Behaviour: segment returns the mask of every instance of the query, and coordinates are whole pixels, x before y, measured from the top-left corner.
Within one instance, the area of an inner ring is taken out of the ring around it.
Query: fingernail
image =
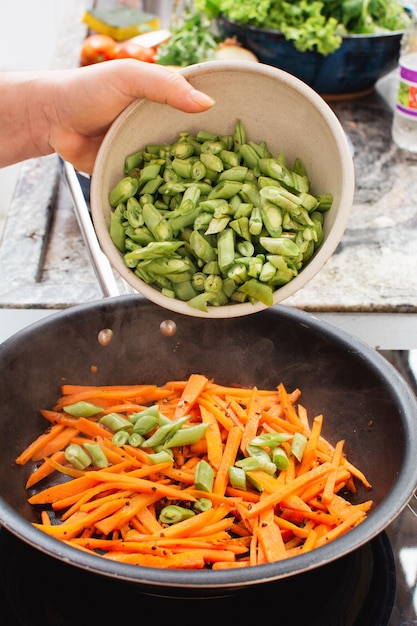
[[[206,94],[202,92],[195,89],[191,89],[190,96],[192,100],[200,105],[208,108],[209,107],[213,106],[215,104],[215,100]]]

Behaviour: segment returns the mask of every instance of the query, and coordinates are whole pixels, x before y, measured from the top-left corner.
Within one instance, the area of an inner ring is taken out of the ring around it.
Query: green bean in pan
[[[111,208],[110,237],[124,257],[125,264],[140,278],[168,296],[188,302],[190,306],[206,311],[208,306],[260,301],[267,306],[273,305],[273,291],[292,280],[310,260],[323,241],[323,214],[332,207],[333,195],[325,190],[316,195],[311,191],[309,178],[301,158],[297,156],[291,168],[282,152],[273,157],[264,141],[257,143],[248,139],[242,122],[238,120],[232,134],[225,136],[202,130],[195,135],[181,131],[173,144],[149,145],[127,157],[123,165],[124,176],[108,195]]]

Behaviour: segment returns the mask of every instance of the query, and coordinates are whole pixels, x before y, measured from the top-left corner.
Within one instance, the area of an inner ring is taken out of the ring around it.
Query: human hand
[[[0,125],[0,167],[22,160],[55,152],[77,169],[86,173],[92,172],[97,152],[108,129],[117,116],[134,100],[142,97],[171,106],[189,113],[198,113],[208,109],[215,103],[209,96],[193,88],[183,76],[173,69],[132,59],[121,59],[79,68],[38,72],[13,72],[0,75],[0,120],[4,119],[6,123]]]
[[[116,117],[134,100],[143,97],[191,113],[201,112],[211,107],[213,102],[208,96],[194,89],[182,75],[176,71],[153,64],[130,60],[122,60],[108,62],[85,68],[79,68],[64,75],[61,81],[62,95],[54,113],[50,130],[49,144],[63,159],[69,161],[79,170],[91,173],[97,152],[107,130]]]

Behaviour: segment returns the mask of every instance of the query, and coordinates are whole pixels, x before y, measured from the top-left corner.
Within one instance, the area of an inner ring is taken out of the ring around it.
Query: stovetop
[[[86,626],[91,624],[128,623],[143,616],[147,618],[172,619],[176,614],[180,620],[195,620],[204,615],[205,620],[226,614],[235,623],[246,623],[248,609],[263,619],[285,620],[293,625],[326,626],[384,626],[388,624],[394,603],[396,588],[395,560],[388,537],[384,532],[358,550],[318,569],[272,583],[251,586],[243,591],[228,591],[221,597],[197,598],[188,595],[184,597],[163,597],[152,595],[133,583],[118,581],[68,565],[31,547],[2,529],[0,536],[0,623],[9,626]]]
[[[142,616],[153,617],[161,621],[177,616],[181,620],[196,620],[203,616],[209,619],[228,614],[234,623],[247,623],[246,615],[249,609],[262,619],[269,619],[275,615],[277,623],[289,622],[293,626],[410,626],[417,623],[417,502],[414,497],[388,528],[362,547],[326,565],[301,574],[271,583],[250,586],[241,591],[228,591],[219,596],[196,597],[188,590],[155,593],[137,583],[125,582],[87,571],[61,561],[34,548],[4,529],[0,529],[0,626],[90,626],[94,624],[138,623]]]

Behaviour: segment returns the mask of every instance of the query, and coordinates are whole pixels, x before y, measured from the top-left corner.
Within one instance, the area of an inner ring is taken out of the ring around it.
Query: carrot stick
[[[162,389],[154,385],[130,385],[124,386],[98,387],[94,389],[88,387],[71,394],[63,396],[58,400],[54,408],[55,411],[58,411],[69,405],[80,401],[95,400],[100,407],[100,400],[124,401],[129,400],[134,400],[142,404],[164,398],[168,395],[168,391]]]
[[[109,552],[105,555],[105,558],[135,565],[140,565],[144,567],[152,567],[166,569],[190,569],[195,570],[204,568],[205,564],[203,556],[198,551],[190,551],[176,554],[161,556],[137,554],[129,554]]]
[[[34,505],[43,504],[52,504],[57,500],[62,498],[71,496],[82,493],[85,490],[95,485],[97,481],[87,475],[72,480],[62,484],[55,485],[35,494],[28,499],[29,503]]]
[[[282,408],[287,419],[290,423],[295,425],[296,427],[301,428],[302,424],[298,415],[283,384],[281,382],[278,387],[279,394]]]
[[[54,471],[54,467],[48,462],[44,461],[29,477],[25,485],[26,490],[30,488],[48,476]],[[64,451],[58,451],[51,456],[51,460],[60,463],[64,463],[65,459]]]
[[[40,412],[43,417],[52,423],[58,423],[67,426],[72,427],[76,427],[77,418],[71,416],[63,413],[49,410],[41,409]]]
[[[203,422],[209,424],[205,434],[205,438],[207,443],[207,452],[208,460],[216,471],[217,471],[221,463],[222,455],[222,439],[218,422],[214,415],[203,406],[200,406],[201,417]]]
[[[259,421],[261,416],[261,404],[258,389],[254,386],[247,411],[247,422],[241,439],[240,448],[244,454],[247,446],[257,433]]]
[[[142,508],[140,508],[136,514],[136,518],[140,521],[146,530],[150,534],[156,534],[162,532],[163,528],[156,518],[154,509],[151,513],[150,507],[149,506]]]
[[[257,537],[265,558],[266,562],[272,562],[280,560],[285,557],[285,548],[280,529],[275,523],[273,509],[270,508],[262,512],[259,517],[259,522],[257,526]]]
[[[78,434],[78,430],[74,428],[70,427],[66,427],[52,439],[45,443],[45,445],[37,452],[32,456],[32,460],[36,462],[41,459],[61,450],[65,449],[73,439]]]
[[[344,444],[344,440],[339,440],[336,445],[332,461],[333,469],[328,475],[326,481],[323,491],[321,495],[321,499],[324,504],[329,504],[331,501],[334,495],[336,480],[338,469],[341,461],[343,448]]]
[[[133,490],[147,494],[158,494],[159,496],[174,499],[195,501],[195,498],[185,491],[176,487],[172,487],[144,479],[124,474],[116,474],[106,471],[100,471],[93,470],[88,473],[88,477],[93,480],[106,482],[110,485],[113,483],[124,486]]]
[[[228,482],[228,478],[229,466],[234,465],[242,436],[242,431],[236,426],[232,426],[229,431],[224,449],[221,463],[217,471],[214,481],[213,492],[219,495],[224,495],[225,493]]]
[[[329,542],[334,540],[338,537],[342,535],[350,529],[354,527],[361,521],[365,518],[365,514],[363,511],[355,509],[346,519],[335,527],[330,530],[325,534],[316,540],[315,546],[318,547],[325,545]]]
[[[107,502],[88,514],[86,513],[76,514],[59,525],[53,525],[49,527],[45,527],[47,534],[59,539],[70,539],[77,536],[84,528],[88,528],[93,524],[116,511],[129,500],[120,498],[119,499]],[[39,528],[39,524],[34,523],[34,526]]]
[[[241,560],[237,561],[231,562],[219,562],[213,563],[212,568],[214,570],[228,570],[234,568],[240,568],[249,566],[251,564],[247,561]]]
[[[317,415],[313,420],[313,422],[310,437],[307,442],[306,446],[301,463],[298,470],[298,474],[302,474],[312,468],[317,458],[317,454],[318,444],[322,427],[323,419],[323,415]]]
[[[16,464],[23,465],[29,461],[33,459],[34,455],[38,456],[38,460],[42,458],[41,452],[44,447],[47,443],[51,441],[64,429],[64,425],[58,424],[53,424],[47,432],[41,435],[34,441],[30,444],[25,449],[15,460]]]
[[[253,505],[251,509],[247,511],[247,517],[250,519],[259,514],[270,506],[275,506],[285,498],[312,481],[327,475],[331,471],[332,467],[330,463],[325,463],[297,477],[289,484],[283,486],[273,493],[270,494],[261,501]]]
[[[191,374],[177,404],[177,407],[175,411],[175,417],[176,419],[188,414],[196,402],[198,397],[206,387],[208,380],[204,375],[198,374]]]
[[[86,473],[84,476],[59,484],[53,486],[43,490],[35,494],[28,499],[29,504],[51,504],[63,498],[69,497],[83,493],[85,489],[87,489],[97,484],[98,481]],[[123,468],[128,467],[130,463],[123,463],[108,469],[109,472],[115,472],[119,471]]]
[[[159,495],[149,495],[139,494],[128,500],[124,506],[116,512],[102,520],[96,522],[95,526],[103,535],[107,535],[115,529],[120,529],[125,524],[141,510],[159,499]]]
[[[231,427],[235,425],[232,419],[223,412],[216,404],[210,394],[202,393],[198,400],[199,406],[205,408],[211,413],[215,416],[220,425],[229,431]]]

